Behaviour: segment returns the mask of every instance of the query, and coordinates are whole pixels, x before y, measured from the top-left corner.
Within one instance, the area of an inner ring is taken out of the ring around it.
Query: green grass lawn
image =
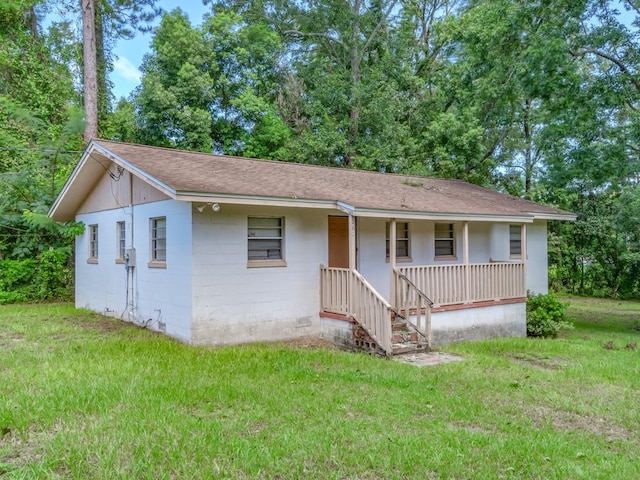
[[[503,339],[452,345],[445,350],[464,356],[464,361],[421,368],[412,365],[328,349],[283,345],[258,345],[212,349],[186,346],[140,328],[61,305],[0,306],[0,478],[143,478],[327,478],[344,479],[419,478],[640,479],[640,353],[634,348],[640,337],[633,327],[640,316],[640,303],[571,298],[569,312],[578,326],[557,339]]]

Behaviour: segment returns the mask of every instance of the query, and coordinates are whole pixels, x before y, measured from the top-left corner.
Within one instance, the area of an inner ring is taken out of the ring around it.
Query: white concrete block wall
[[[434,346],[439,346],[458,341],[465,341],[501,337],[526,337],[526,303],[515,303],[438,312],[432,313],[432,338]]]
[[[490,259],[493,261],[505,262],[512,261],[510,258],[510,223],[493,223],[490,227]]]
[[[129,207],[81,215],[76,218],[87,225],[98,224],[99,257],[97,265],[87,263],[89,252],[89,229],[76,239],[76,307],[89,309],[141,324],[148,324],[149,328],[158,330],[164,324],[163,330],[169,335],[187,341],[191,338],[191,213],[190,204],[168,200],[133,207],[133,216]],[[167,257],[166,268],[148,268],[150,250],[150,218],[164,216],[167,220]],[[116,263],[118,249],[115,224],[119,221],[126,221],[126,248],[136,248],[136,266],[133,273],[129,278],[129,302],[133,304],[133,310],[127,307],[127,275],[124,265]]]
[[[481,223],[477,222],[473,223],[469,222],[469,263],[484,263],[488,262],[491,256],[491,224],[486,222]],[[460,236],[460,242],[462,242],[462,237]]]
[[[537,220],[532,223],[527,225],[527,250],[528,254],[527,265],[527,289],[535,293],[540,293],[544,294],[548,293],[548,254],[547,231],[547,222],[544,220]]]
[[[75,301],[77,307],[84,308],[115,316],[120,317],[126,308],[126,272],[124,266],[116,263],[117,252],[116,225],[118,221],[127,221],[127,229],[130,230],[128,208],[81,215],[76,219],[86,225],[84,234],[76,237],[76,256]],[[96,264],[86,262],[89,257],[89,225],[98,224],[98,260]]]
[[[320,334],[319,310],[319,266],[327,264],[328,248],[327,217],[331,212],[323,210],[221,205],[218,212],[207,211],[193,214],[193,343],[219,344],[277,340]],[[284,255],[287,265],[257,268],[247,266],[247,220],[249,216],[284,216]]]
[[[389,300],[390,294],[390,268],[386,256],[385,244],[386,220],[373,218],[358,218],[358,269],[382,296]],[[458,264],[463,262],[463,224],[457,221],[454,228],[456,259],[436,260],[435,255],[434,228],[435,222],[425,221],[409,220],[410,251],[411,259],[410,263],[399,258],[397,263],[401,266],[414,265]],[[489,262],[491,245],[491,223],[469,223],[469,261],[473,263]],[[406,220],[397,219],[398,222]],[[508,250],[508,237],[506,246]]]
[[[386,261],[386,238],[385,230],[386,220],[374,218],[357,218],[357,269],[369,282],[385,299],[389,300],[390,284],[390,267],[388,261]],[[409,224],[409,229],[410,241],[412,253],[414,249],[413,244],[419,241],[419,233],[415,232],[413,228],[413,224]]]
[[[532,223],[527,224],[527,266],[526,281],[527,289],[535,293],[548,293],[548,261],[547,238],[547,224],[546,220],[537,220]],[[509,223],[492,224],[491,231],[491,258],[496,261],[515,261],[509,258]]]
[[[192,248],[191,207],[190,203],[171,200],[134,206],[134,217],[133,244],[136,249],[137,263],[135,271],[135,317],[138,322],[148,323],[152,329],[164,330],[166,334],[185,341],[191,341],[192,300]],[[151,227],[150,218],[166,217],[166,268],[153,268],[148,265],[151,258]]]

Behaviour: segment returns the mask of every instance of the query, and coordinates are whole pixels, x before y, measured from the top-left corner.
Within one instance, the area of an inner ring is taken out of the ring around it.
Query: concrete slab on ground
[[[393,357],[393,360],[414,365],[419,367],[430,366],[459,361],[462,361],[464,358],[460,356],[443,352],[422,352],[418,353],[398,355]]]

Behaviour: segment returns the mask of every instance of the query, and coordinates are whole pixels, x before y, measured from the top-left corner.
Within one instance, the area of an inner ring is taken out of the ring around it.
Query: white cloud
[[[114,74],[115,74],[128,81],[135,82],[140,82],[141,74],[137,67],[133,64],[125,57],[118,57],[114,63]]]

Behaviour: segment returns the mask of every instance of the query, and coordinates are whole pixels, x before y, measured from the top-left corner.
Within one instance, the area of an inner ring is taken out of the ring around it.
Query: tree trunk
[[[106,118],[109,111],[109,88],[107,76],[107,60],[105,48],[104,27],[104,6],[99,2],[95,7],[95,24],[96,52],[96,72],[97,94],[97,136],[102,134],[100,127],[105,125]]]
[[[355,144],[358,138],[360,106],[359,104],[360,86],[360,68],[361,58],[358,46],[360,31],[360,27],[359,23],[360,19],[361,0],[355,0],[352,10],[350,57],[350,76],[351,82],[350,105],[350,122],[349,135],[347,145],[347,150],[344,161],[344,166],[351,166],[354,157],[356,153]]]
[[[86,126],[83,138],[86,144],[97,137],[98,119],[97,69],[96,50],[95,6],[95,0],[81,0],[81,6],[83,30],[84,97],[85,117]]]

